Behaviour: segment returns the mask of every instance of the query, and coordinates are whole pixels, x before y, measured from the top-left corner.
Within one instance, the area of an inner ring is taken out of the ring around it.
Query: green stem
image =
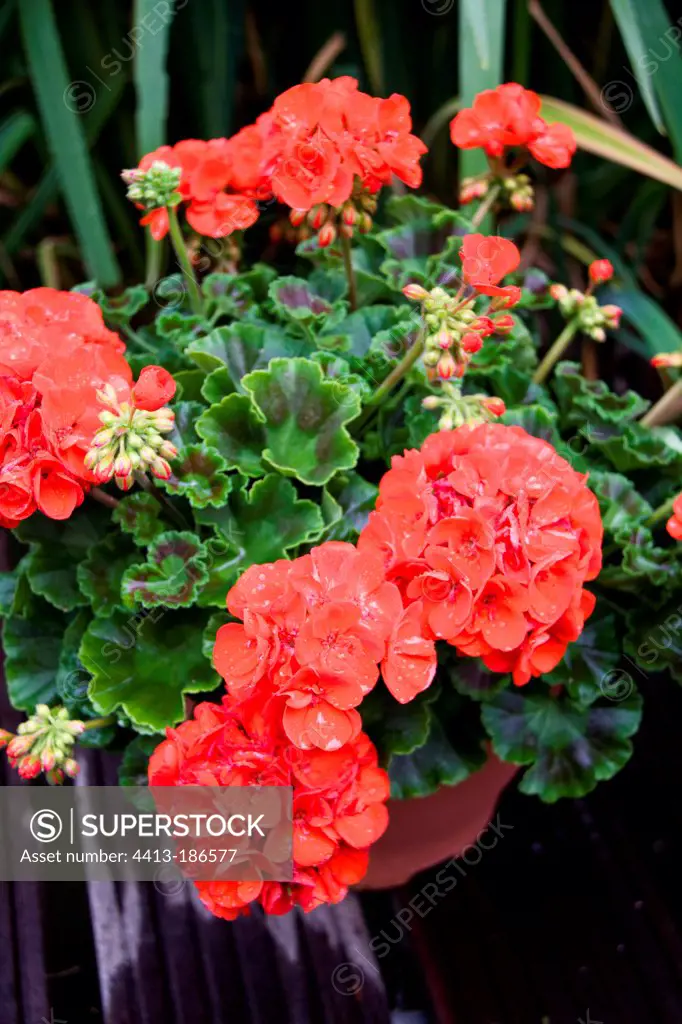
[[[677,419],[682,412],[682,377],[663,395],[639,422],[644,426],[659,426]]]
[[[173,246],[181,269],[187,283],[191,305],[194,313],[203,317],[204,313],[202,297],[198,285],[177,216],[176,208],[168,206],[167,209],[169,221],[169,230]]]
[[[547,353],[541,362],[533,378],[533,382],[537,384],[543,383],[549,373],[568,347],[579,328],[578,319],[572,319],[567,322],[564,328]]]
[[[163,243],[154,239],[149,231],[146,234],[146,268],[145,285],[147,289],[152,289],[159,279],[161,275],[161,268],[163,256]]]
[[[123,325],[123,330],[129,340],[143,350],[152,355],[158,356],[157,349],[143,338],[135,331],[127,325]]]
[[[146,492],[153,496],[160,506],[171,518],[181,530],[188,530],[188,524],[183,516],[172,504],[165,495],[147,475],[146,473],[139,471],[135,471],[134,475],[137,482]]]
[[[114,509],[118,507],[120,503],[120,501],[100,488],[95,486],[89,492],[90,497],[107,507]]]
[[[354,433],[366,424],[377,408],[400,380],[406,375],[422,353],[424,346],[424,329],[420,328],[418,337],[403,358],[385,379],[370,398],[362,412],[352,424]]]
[[[669,499],[653,511],[650,517],[645,521],[644,525],[647,527],[652,527],[659,523],[661,520],[669,518],[673,511],[673,505],[676,499],[677,494]]]
[[[345,271],[348,283],[349,299],[351,311],[357,310],[357,289],[354,269],[352,263],[352,251],[350,239],[342,235],[341,244]]]
[[[115,715],[108,715],[110,716],[99,717],[83,722],[84,727],[84,731],[101,728],[103,728],[116,723],[117,719]]]
[[[476,211],[472,219],[472,227],[476,228],[479,227],[487,215],[491,210],[499,195],[500,189],[500,185],[494,185],[488,192]]]

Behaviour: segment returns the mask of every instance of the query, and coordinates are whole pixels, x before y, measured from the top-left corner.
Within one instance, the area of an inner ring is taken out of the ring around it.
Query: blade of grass
[[[542,96],[542,116],[549,121],[559,121],[568,125],[573,129],[579,147],[595,155],[605,158],[677,189],[682,189],[682,168],[672,161],[625,131],[570,104],[552,97]]]
[[[469,107],[475,95],[482,90],[494,88],[502,82],[506,11],[506,0],[478,0],[478,3],[459,3],[459,94],[462,107]],[[485,156],[480,149],[459,152],[460,179],[482,173],[488,165]],[[485,27],[488,60],[485,65],[481,62],[476,43],[477,26],[482,23]]]
[[[470,34],[474,44],[478,63],[482,71],[490,70],[491,54],[485,5],[478,0],[460,0],[460,4],[463,9],[463,16],[468,26]]]
[[[229,134],[233,129],[237,67],[244,51],[244,35],[245,5],[243,0],[233,0],[229,4],[222,0],[203,0],[187,4],[186,11],[191,20],[191,27],[194,43],[193,59],[189,64],[191,86],[200,102],[199,114],[205,137],[218,137]]]
[[[377,96],[383,96],[385,92],[383,63],[382,42],[379,21],[375,7],[374,0],[354,0],[354,6],[356,27],[364,64],[372,93]]]
[[[661,134],[670,134],[678,160],[682,160],[682,115],[679,102],[679,85],[682,74],[682,57],[679,51],[679,26],[670,24],[670,19],[661,0],[611,0],[611,7],[632,66],[634,76],[641,91],[644,103],[655,126]],[[660,57],[659,50],[666,45],[666,53]]]
[[[56,168],[53,166],[48,169],[38,185],[30,201],[12,223],[2,240],[2,244],[6,252],[12,255],[22,246],[26,237],[40,221],[47,205],[53,201],[59,190],[60,179]],[[111,92],[105,92],[102,97],[85,116],[85,132],[88,146],[93,147],[118,103],[127,81],[123,74],[113,79]]]
[[[58,171],[61,188],[73,228],[78,240],[88,272],[103,287],[115,286],[121,279],[120,269],[114,255],[79,116],[65,102],[71,85],[50,0],[22,0],[19,9],[22,35],[45,134]]]
[[[36,124],[34,117],[26,111],[16,111],[8,116],[0,126],[0,175],[4,172],[16,154],[24,144],[35,132]]]
[[[166,66],[170,30],[174,12],[174,0],[167,0],[168,12],[160,15],[158,0],[134,0],[133,28],[134,38],[138,39],[136,47],[133,72],[137,101],[135,116],[137,151],[139,158],[166,143],[166,125],[169,95],[169,82]]]

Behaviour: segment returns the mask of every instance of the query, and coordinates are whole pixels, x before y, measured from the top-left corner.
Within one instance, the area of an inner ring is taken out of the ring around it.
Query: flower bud
[[[80,771],[80,767],[76,761],[73,758],[69,758],[64,761],[63,768],[65,772],[69,777],[74,778],[78,775]]]
[[[159,479],[168,480],[172,474],[172,469],[168,462],[164,458],[157,457],[151,465],[151,471],[153,475]]]
[[[289,220],[293,227],[299,227],[306,219],[309,211],[292,209],[289,213]]]
[[[504,402],[501,398],[493,396],[482,399],[482,404],[490,414],[496,417],[502,416],[506,412],[506,407]]]
[[[114,475],[117,477],[126,477],[130,475],[132,471],[132,466],[130,457],[126,454],[123,454],[116,458],[114,462]]]
[[[5,729],[0,729],[0,749],[2,749],[10,743],[13,738],[13,734]]]
[[[344,206],[342,213],[342,219],[345,224],[352,227],[355,226],[358,221],[358,214],[354,206],[350,205]]]
[[[453,337],[449,331],[445,329],[441,329],[436,336],[438,348],[445,350],[449,350],[453,342]]]
[[[124,477],[115,477],[115,483],[121,490],[126,491],[130,490],[132,487],[134,482],[134,478],[132,474]]]
[[[428,395],[422,399],[422,407],[428,410],[433,410],[439,407],[441,400],[435,395]]]
[[[558,283],[554,283],[549,287],[550,296],[556,301],[564,300],[568,295],[568,289],[562,284]]]
[[[483,340],[478,333],[469,332],[462,337],[462,347],[465,352],[472,355],[480,351],[483,345]]]
[[[508,314],[499,316],[493,321],[495,333],[498,334],[508,334],[514,329],[515,323],[513,317]]]
[[[589,265],[588,272],[590,280],[595,284],[599,284],[608,281],[613,277],[614,271],[613,266],[608,259],[600,259],[594,261]]]
[[[457,365],[451,354],[446,351],[439,359],[437,363],[437,371],[438,375],[441,379],[446,380],[456,375]]]
[[[41,762],[37,757],[26,757],[21,759],[17,769],[20,776],[21,777],[28,780],[36,778],[40,773],[42,769]]]
[[[658,368],[669,368],[682,366],[682,352],[675,352],[673,353],[660,353],[651,358],[650,362],[653,367]]]
[[[616,305],[612,304],[608,304],[599,308],[605,317],[607,326],[611,328],[617,328],[619,327],[622,314],[622,309]]]
[[[403,295],[408,299],[414,301],[422,301],[430,295],[427,290],[417,283],[411,283],[402,288]]]
[[[319,230],[326,221],[328,214],[328,209],[325,204],[321,204],[314,207],[308,212],[307,217],[308,222],[315,231]]]
[[[494,324],[492,318],[485,316],[478,317],[470,324],[471,330],[485,337],[493,333],[494,329]]]
[[[606,340],[606,333],[604,329],[600,327],[595,327],[587,332],[594,340],[598,342],[602,342]]]
[[[48,748],[43,750],[40,756],[40,760],[43,771],[49,771],[54,768],[56,764],[56,760],[54,752]]]
[[[10,758],[17,758],[22,756],[30,750],[34,742],[34,738],[31,734],[24,736],[15,736],[9,743],[7,747],[7,753]]]
[[[337,233],[335,226],[330,222],[328,222],[323,225],[318,234],[317,238],[319,246],[325,248],[331,245],[335,241]]]
[[[423,358],[424,365],[428,367],[434,367],[438,364],[441,357],[437,351],[433,350],[428,350],[424,353]]]

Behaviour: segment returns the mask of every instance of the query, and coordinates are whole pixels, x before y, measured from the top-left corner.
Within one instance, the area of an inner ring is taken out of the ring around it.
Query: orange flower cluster
[[[412,188],[420,184],[422,175],[419,160],[427,148],[411,131],[410,105],[405,97],[395,94],[384,100],[359,91],[357,81],[349,77],[297,85],[278,96],[271,109],[230,139],[185,140],[173,146],[163,146],[143,158],[137,170],[123,175],[131,185],[156,168],[174,168],[180,172],[178,195],[187,204],[186,215],[190,226],[200,234],[218,238],[252,225],[259,215],[256,200],[274,198],[293,208],[300,224],[310,211],[310,221],[324,245],[336,238],[335,211],[340,215],[339,231],[350,237],[355,227],[367,231],[375,205],[374,195],[396,176]],[[148,210],[140,223],[149,225],[154,238],[162,238],[168,231],[167,195],[159,193],[158,206],[142,184],[139,205]]]
[[[385,829],[387,822],[388,777],[378,766],[376,748],[362,732],[335,751],[303,750],[292,746],[282,727],[281,705],[276,698],[250,700],[236,704],[226,697],[221,706],[205,703],[196,707],[193,719],[172,730],[149,759],[149,785],[293,786],[293,848],[294,876],[292,882],[219,880],[196,882],[200,898],[215,915],[231,920],[248,911],[250,904],[259,903],[270,913],[283,915],[297,905],[308,911],[324,903],[337,903],[345,897],[349,886],[363,878],[368,864],[368,847]]]
[[[381,480],[379,502],[357,544],[363,556],[382,554],[388,579],[399,586],[405,605],[426,640],[443,639],[464,655],[480,657],[495,672],[511,672],[517,686],[556,667],[570,642],[578,638],[596,600],[582,585],[596,577],[601,567],[602,525],[597,501],[584,480],[550,445],[518,428],[492,423],[430,435],[420,451],[414,450],[394,458],[392,468]],[[425,668],[421,676],[389,656],[384,673],[386,684],[400,702],[408,702],[431,681]]]
[[[236,230],[242,230],[252,225],[258,219],[258,209],[252,194],[244,194],[235,169],[232,143],[224,137],[205,141],[191,139],[182,141],[173,146],[163,146],[142,158],[137,171],[148,172],[157,162],[180,170],[180,181],[177,190],[186,206],[187,221],[198,234],[215,238],[227,236]],[[149,225],[152,236],[157,240],[163,238],[169,230],[168,212],[165,205],[148,211],[141,221],[141,225]]]
[[[116,334],[105,327],[99,306],[82,294],[60,292],[50,288],[38,288],[21,294],[8,291],[0,292],[0,525],[11,528],[38,509],[53,519],[67,519],[84,498],[84,491],[94,479],[83,464],[91,439],[100,425],[96,390],[108,383],[120,390],[129,392],[133,376],[124,357],[125,345]]]
[[[537,94],[515,83],[506,83],[492,90],[485,90],[475,97],[472,107],[459,111],[451,123],[450,130],[452,142],[461,149],[483,148],[487,156],[495,160],[504,159],[508,150],[527,150],[538,162],[555,169],[568,167],[576,148],[575,136],[569,127],[560,123],[549,124],[540,116],[541,100]]]

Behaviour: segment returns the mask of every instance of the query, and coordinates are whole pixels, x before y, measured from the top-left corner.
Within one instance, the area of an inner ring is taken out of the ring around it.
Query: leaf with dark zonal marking
[[[224,458],[215,450],[205,445],[193,445],[180,450],[177,457],[172,460],[172,474],[169,480],[159,482],[169,493],[187,498],[193,507],[202,508],[209,506],[220,507],[225,503],[230,487],[230,479],[225,472],[227,464]]]
[[[122,584],[123,603],[129,608],[139,604],[148,607],[163,605],[171,607],[186,607],[194,603],[201,587],[208,579],[207,562],[209,553],[194,533],[169,531],[156,538],[149,547],[147,562],[132,565],[123,575]]]

